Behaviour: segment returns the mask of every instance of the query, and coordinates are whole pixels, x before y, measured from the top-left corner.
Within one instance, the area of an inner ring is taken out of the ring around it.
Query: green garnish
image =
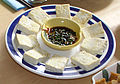
[[[120,74],[120,64],[118,62],[117,65],[117,73]]]
[[[103,78],[107,79],[105,80],[108,81],[109,81],[109,75],[107,70],[105,68],[102,72]]]

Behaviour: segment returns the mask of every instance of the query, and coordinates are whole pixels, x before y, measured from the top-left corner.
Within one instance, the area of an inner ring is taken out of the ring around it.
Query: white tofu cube
[[[40,25],[33,21],[27,17],[23,15],[20,19],[17,25],[16,24],[17,29],[18,29],[25,33],[26,34],[37,34],[38,33],[40,29]]]
[[[30,11],[28,15],[28,17],[29,17],[36,22],[42,26],[50,17],[44,10],[41,9],[43,8],[37,7],[36,7]]]
[[[102,23],[100,22],[93,24],[85,28],[82,28],[82,31],[85,38],[92,38],[95,37],[93,38],[98,37],[104,37],[105,36],[103,26],[102,28]]]
[[[35,46],[34,45],[29,37],[25,35],[20,34],[16,34],[15,39],[15,43],[16,43],[18,48],[23,48],[21,49],[27,50],[31,49]]]
[[[68,61],[68,58],[66,57],[56,55],[52,56],[45,64],[46,64],[45,67],[46,65],[46,70],[53,72],[63,73],[61,72],[63,72],[66,65]]]
[[[23,57],[26,62],[33,64],[38,64],[40,61],[40,63],[44,63],[48,58],[48,56],[43,55],[38,51],[34,48],[34,49],[27,51],[24,53]]]
[[[82,69],[87,71],[92,69],[99,65],[100,63],[100,59],[91,54],[84,51],[81,51],[81,52],[71,57],[71,62],[76,65],[81,67]]]
[[[105,50],[107,46],[107,40],[99,38],[86,38],[86,40],[85,38],[81,44],[81,48],[86,51],[94,55],[98,54],[102,55]]]
[[[71,18],[70,11],[70,5],[68,4],[63,4],[61,5],[56,5],[56,17],[62,17],[67,18]]]
[[[73,16],[72,20],[76,21],[81,27],[84,27],[87,23],[92,17],[92,14],[87,11],[83,9],[79,9],[81,10],[74,16]]]
[[[36,46],[34,49],[41,53],[43,56],[50,57],[50,53],[46,52],[48,51],[42,49],[42,48],[39,47],[41,46]]]
[[[23,59],[27,62],[33,64],[38,64],[40,56],[41,57],[43,56],[38,52],[36,50],[32,49],[33,50],[26,51],[23,56]]]
[[[31,40],[34,46],[34,47],[39,46],[39,44],[37,40],[37,36],[34,34],[30,35],[27,36],[31,39]]]

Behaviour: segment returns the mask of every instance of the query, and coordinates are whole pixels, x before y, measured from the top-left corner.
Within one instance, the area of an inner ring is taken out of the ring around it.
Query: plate
[[[81,69],[81,68],[77,66],[73,67],[66,67],[63,72],[64,73],[58,73],[47,71],[45,69],[45,65],[40,63],[36,65],[33,65],[24,61],[22,58],[24,53],[23,49],[18,49],[15,45],[14,40],[16,32],[17,33],[21,34],[21,31],[17,30],[15,27],[22,15],[23,15],[27,16],[28,14],[32,9],[31,9],[29,10],[28,10],[22,13],[15,18],[11,23],[8,28],[6,32],[6,38],[5,36],[6,44],[7,48],[12,58],[20,65],[26,69],[30,71],[39,75],[41,75],[47,77],[58,79],[72,79],[85,77],[95,73],[102,69],[106,64],[110,61],[114,54],[116,46],[115,38],[112,32],[105,23],[101,20],[95,15],[92,12],[92,18],[93,19],[89,20],[88,25],[90,25],[100,21],[102,22],[102,25],[104,29],[106,36],[107,41],[108,39],[108,44],[107,48],[103,54],[104,55],[97,55],[98,58],[100,58],[100,65],[89,71],[85,71]],[[55,9],[56,5],[44,5],[40,7],[46,12],[53,17],[55,17],[56,13]],[[81,8],[76,7],[72,6],[70,6],[71,17],[72,16],[74,16]]]
[[[105,70],[107,70],[109,77],[110,77],[111,72],[116,73],[117,73],[117,68],[119,63],[120,66],[120,61],[119,61],[115,63],[110,66],[106,67]],[[99,80],[103,78],[103,75],[101,70],[100,72],[94,75],[93,76],[92,78],[93,84],[95,84],[95,80]]]

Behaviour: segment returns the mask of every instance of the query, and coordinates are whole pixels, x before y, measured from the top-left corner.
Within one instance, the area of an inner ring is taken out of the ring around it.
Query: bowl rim
[[[65,19],[71,21],[77,25],[79,26],[80,30],[79,34],[79,38],[74,44],[68,45],[63,46],[54,44],[53,43],[48,41],[44,35],[45,31],[43,30],[44,28],[42,27],[46,25],[44,24],[43,24],[41,29],[42,29],[41,33],[41,37],[44,43],[48,46],[54,49],[61,50],[69,50],[80,44],[80,43],[82,39],[82,34],[81,27],[78,23],[73,20],[68,18],[59,17],[55,17],[50,19],[49,20],[56,19],[60,19],[58,18],[63,19]],[[48,21],[48,20],[47,20],[47,21]]]

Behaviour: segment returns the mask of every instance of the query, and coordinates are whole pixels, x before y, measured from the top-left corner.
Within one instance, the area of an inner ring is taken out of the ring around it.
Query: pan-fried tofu
[[[102,55],[105,50],[107,46],[107,40],[99,38],[86,38],[86,40],[85,38],[81,44],[81,48],[86,51],[94,55],[98,54]]]
[[[46,64],[45,67],[46,65],[46,70],[53,72],[63,73],[61,72],[63,72],[66,65],[68,61],[68,58],[66,57],[56,55],[52,56],[45,64]]]
[[[101,22],[97,22],[99,23],[92,24],[92,25],[85,28],[82,28],[82,31],[85,38],[92,38],[95,37],[93,38],[98,37],[104,37],[105,35],[104,34],[104,30],[102,26]]]
[[[107,83],[108,84],[119,84],[117,80],[112,80]]]
[[[36,7],[30,11],[28,15],[28,17],[29,17],[36,22],[42,26],[50,17],[43,9],[39,7]]]
[[[70,5],[68,4],[63,4],[61,5],[56,5],[56,17],[62,17],[67,18],[71,18],[70,11]]]
[[[40,26],[40,25],[30,19],[26,16],[23,15],[20,19],[16,27],[18,28],[16,29],[18,29],[25,33],[26,34],[37,34],[39,32]]]
[[[101,79],[96,81],[95,84],[109,84],[107,83],[105,78],[103,78]]]
[[[16,34],[15,38],[15,42],[18,47],[19,48],[23,48],[21,49],[27,50],[32,49],[34,46],[33,42],[31,40],[28,36],[20,34]]]
[[[74,16],[73,16],[72,20],[76,21],[81,27],[84,27],[87,23],[92,17],[92,16],[93,15],[88,12],[82,9],[80,9],[80,11]]]
[[[99,65],[100,63],[100,59],[91,54],[86,52],[87,51],[82,51],[77,54],[71,57],[71,62],[76,65],[81,67],[82,69],[87,71],[92,69]]]
[[[48,58],[48,56],[43,55],[38,51],[36,49],[32,49],[27,51],[26,51],[23,56],[23,59],[27,62],[33,64],[38,64],[40,61],[40,63],[44,63]]]

